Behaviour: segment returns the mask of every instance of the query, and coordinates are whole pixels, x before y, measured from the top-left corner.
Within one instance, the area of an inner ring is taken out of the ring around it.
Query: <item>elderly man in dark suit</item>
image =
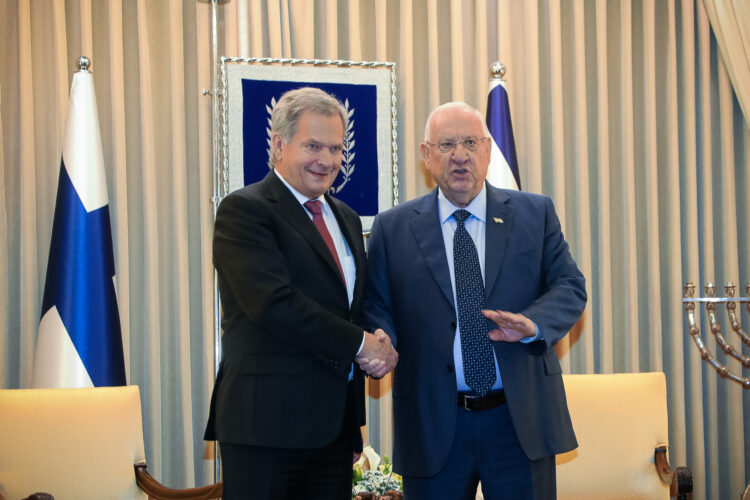
[[[555,499],[555,455],[577,447],[567,407],[559,362],[553,347],[582,315],[586,301],[584,278],[571,257],[551,200],[544,196],[495,188],[485,183],[491,144],[481,113],[463,103],[449,103],[434,109],[428,120],[421,151],[425,164],[438,186],[432,193],[377,215],[369,241],[368,262],[370,271],[365,303],[365,325],[385,329],[399,353],[399,364],[394,373],[393,394],[395,427],[394,469],[403,474],[406,498],[473,499],[480,479],[485,499]]]
[[[223,462],[224,498],[282,499],[303,498],[350,499],[352,459],[363,449],[360,427],[365,422],[363,369],[379,377],[394,367],[397,356],[384,332],[368,333],[359,326],[367,265],[359,217],[351,208],[326,194],[340,169],[347,112],[337,100],[319,89],[301,88],[284,94],[272,112],[272,159],[274,168],[263,180],[232,193],[223,200],[216,215],[213,251],[223,309],[222,359],[213,394],[205,439],[219,441]]]

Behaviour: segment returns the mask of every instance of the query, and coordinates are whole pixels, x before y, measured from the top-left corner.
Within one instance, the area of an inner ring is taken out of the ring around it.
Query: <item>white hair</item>
[[[478,110],[464,102],[458,101],[445,103],[435,108],[429,115],[426,123],[424,135],[424,142],[430,142],[431,123],[435,114],[444,110],[452,108],[460,108],[475,114],[479,119],[479,120],[482,125],[484,135],[489,136],[490,134],[484,118]]]

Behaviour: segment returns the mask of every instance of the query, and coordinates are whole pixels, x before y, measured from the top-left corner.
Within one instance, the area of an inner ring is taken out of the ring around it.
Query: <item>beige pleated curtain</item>
[[[737,53],[736,39],[747,41],[747,8],[736,35],[716,37],[703,1],[640,0],[496,1],[424,0],[234,0],[219,7],[219,55],[390,61],[397,63],[400,200],[412,199],[432,189],[417,152],[428,112],[448,100],[463,100],[485,111],[489,64],[498,59],[508,67],[507,81],[523,189],[553,197],[573,254],[587,278],[589,303],[583,319],[558,348],[566,373],[665,371],[668,383],[671,462],[692,467],[697,499],[737,498],[750,476],[750,392],[721,379],[702,361],[686,330],[681,300],[684,281],[750,282],[750,201],[750,138],[747,114],[747,79],[734,81],[725,58]],[[27,387],[30,381],[48,254],[69,88],[76,57],[86,55],[92,59],[110,198],[119,304],[129,382],[141,386],[147,456],[153,475],[175,487],[211,482],[212,462],[204,459],[202,435],[213,378],[212,165],[212,99],[200,93],[212,85],[210,5],[192,0],[0,0],[0,387]],[[389,379],[370,385],[369,440],[386,455],[392,447]],[[719,360],[741,374],[741,367],[704,338]]]

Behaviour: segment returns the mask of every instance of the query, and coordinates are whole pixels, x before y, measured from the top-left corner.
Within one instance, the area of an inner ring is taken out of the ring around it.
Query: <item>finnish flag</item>
[[[505,80],[500,78],[493,78],[490,82],[487,102],[486,121],[492,140],[492,147],[487,176],[487,181],[495,187],[518,190],[520,189],[520,181],[507,91],[505,85]]]
[[[44,294],[32,375],[32,387],[91,387],[125,385],[126,379],[120,323],[114,281],[115,271],[107,190],[95,94],[92,74],[87,70],[88,60],[82,57],[79,61],[81,69],[73,75],[67,118]]]

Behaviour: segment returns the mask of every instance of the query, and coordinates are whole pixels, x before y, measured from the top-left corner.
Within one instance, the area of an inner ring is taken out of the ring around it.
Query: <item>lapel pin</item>
[[[500,223],[500,224],[504,223],[503,219],[498,217],[493,218],[493,219],[495,223]]]

